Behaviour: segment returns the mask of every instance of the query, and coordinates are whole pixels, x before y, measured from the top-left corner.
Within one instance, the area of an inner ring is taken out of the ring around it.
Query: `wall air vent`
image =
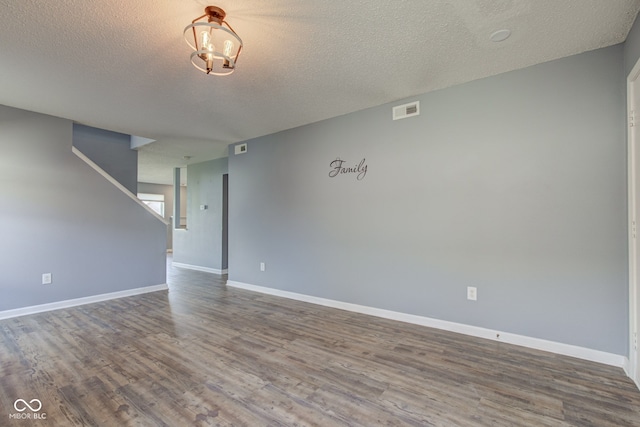
[[[234,153],[235,155],[247,153],[247,145],[248,144],[244,143],[242,144],[241,144],[234,146]]]
[[[410,103],[397,106],[392,108],[393,120],[397,120],[419,115],[420,113],[420,105],[419,101],[415,101]]]

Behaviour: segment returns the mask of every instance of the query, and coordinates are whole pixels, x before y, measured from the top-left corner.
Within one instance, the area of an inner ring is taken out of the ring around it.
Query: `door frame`
[[[228,234],[229,230],[229,181],[229,174],[223,174],[222,189],[222,254],[221,267],[223,274],[228,274],[228,265],[229,243],[229,238]]]
[[[640,58],[627,77],[627,172],[628,206],[628,253],[629,275],[629,362],[627,374],[636,384],[640,389],[640,359],[638,349],[638,327],[640,304],[638,300],[639,291],[638,256],[640,252],[639,242],[637,237],[638,221],[638,214],[640,210],[638,192],[640,190],[637,179],[639,171],[640,161],[638,157],[640,150],[638,146],[640,142],[640,132],[636,132],[636,128],[640,125],[640,120],[636,120],[636,116],[640,116],[640,105],[636,105],[634,91],[640,92]]]

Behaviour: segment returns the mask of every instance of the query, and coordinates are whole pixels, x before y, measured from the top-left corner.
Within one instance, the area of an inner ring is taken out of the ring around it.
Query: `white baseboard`
[[[206,267],[187,264],[175,262],[172,262],[172,266],[175,267],[194,270],[199,271],[217,274],[220,275],[229,273],[227,269],[221,269],[223,270]]]
[[[540,350],[623,368],[627,367],[629,362],[627,357],[592,349],[499,331],[447,321],[371,307],[311,296],[270,288],[232,281],[227,281],[228,286],[325,306],[379,317],[468,335]]]
[[[93,303],[120,298],[147,293],[159,291],[168,290],[168,284],[162,284],[153,286],[132,289],[110,293],[56,302],[10,310],[0,311],[0,320],[50,311],[78,306]]]

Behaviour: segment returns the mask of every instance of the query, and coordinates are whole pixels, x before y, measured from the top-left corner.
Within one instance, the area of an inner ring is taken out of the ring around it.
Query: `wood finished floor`
[[[225,287],[219,275],[169,268],[169,290],[57,311],[0,321],[0,426],[211,426],[405,426],[640,426],[640,393],[620,369],[504,344]],[[40,399],[45,420],[16,420],[9,417],[17,399]]]

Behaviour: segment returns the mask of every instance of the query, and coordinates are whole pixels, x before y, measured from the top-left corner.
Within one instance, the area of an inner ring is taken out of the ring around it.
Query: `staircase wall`
[[[0,183],[0,236],[0,312],[113,293],[161,285],[166,282],[166,225],[72,153],[73,125],[71,121],[0,105]],[[42,285],[42,273],[52,273],[51,285]]]

